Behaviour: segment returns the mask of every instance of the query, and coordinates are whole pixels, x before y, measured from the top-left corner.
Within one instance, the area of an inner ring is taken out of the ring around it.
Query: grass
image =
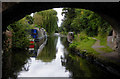
[[[105,48],[98,48],[106,52],[107,53],[113,52],[113,48],[112,50],[109,46],[105,46]]]
[[[84,51],[85,51],[90,54],[99,54],[99,53],[95,51],[92,47],[93,45],[96,41],[96,40],[91,37],[87,37],[86,35],[80,34],[78,35],[77,36],[76,34],[75,39],[71,45],[70,43],[70,48],[74,48],[75,50]]]
[[[88,37],[85,33],[82,33],[75,35],[75,38],[72,44],[71,43],[69,47],[75,50],[78,50],[84,52],[82,51],[86,51],[86,53],[91,54],[96,54],[96,55],[100,54],[91,47],[95,44],[96,40],[94,39],[93,38],[93,37]],[[102,48],[98,48],[101,50],[107,53],[111,52],[114,50],[108,46],[107,45],[107,38],[98,36],[99,37],[95,37],[97,40],[100,40],[100,46],[105,46]]]
[[[86,50],[87,53],[91,53],[96,54],[98,53],[92,48],[92,45],[97,41],[95,40],[87,40],[89,41],[81,40],[83,41],[79,42],[79,45],[75,48],[82,51]]]
[[[99,40],[100,40],[100,45],[103,46],[107,46],[107,37],[103,37],[97,36],[98,37],[94,37]]]
[[[101,50],[107,53],[109,53],[113,51],[113,49],[108,46],[107,45],[107,37],[102,37],[98,36],[100,37],[96,37],[99,41],[100,39],[100,45],[105,47],[103,48],[98,48]]]

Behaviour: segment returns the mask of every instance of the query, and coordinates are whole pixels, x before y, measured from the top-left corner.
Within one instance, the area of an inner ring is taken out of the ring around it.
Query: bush
[[[30,36],[28,32],[26,31],[29,30],[27,26],[22,24],[18,21],[19,22],[15,22],[15,23],[8,26],[8,29],[12,31],[13,34],[12,39],[12,47],[15,48],[20,48],[24,49],[29,46],[29,39],[32,38],[28,36]]]
[[[73,42],[73,43],[68,46],[72,49],[75,49],[78,44],[77,42]]]

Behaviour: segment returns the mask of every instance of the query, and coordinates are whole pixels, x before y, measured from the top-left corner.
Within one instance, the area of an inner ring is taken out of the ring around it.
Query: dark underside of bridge
[[[111,19],[116,21],[117,23],[120,22],[120,16],[119,18],[120,12],[120,3],[118,2],[112,3],[114,2],[105,3],[107,2],[102,3],[104,2],[99,3],[101,2],[31,2],[27,3],[29,2],[17,3],[11,3],[13,2],[8,3],[4,2],[6,3],[2,3],[3,10],[2,13],[2,27],[3,25],[2,30],[4,31],[6,30],[6,26],[7,26],[12,23],[19,20],[25,16],[25,15],[30,14],[35,12],[49,9],[56,8],[65,7],[74,8],[78,8],[87,9],[95,12],[102,16],[107,20],[109,20]],[[111,24],[113,24],[112,22]],[[107,16],[107,19],[106,18]]]

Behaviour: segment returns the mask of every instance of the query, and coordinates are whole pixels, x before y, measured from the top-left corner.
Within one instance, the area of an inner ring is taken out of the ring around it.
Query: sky
[[[62,22],[63,17],[64,19],[64,14],[63,16],[61,15],[62,11],[63,8],[52,8],[57,11],[58,23],[57,22],[59,28],[61,24]],[[29,14],[33,17],[33,13]]]
[[[32,13],[29,15],[33,17],[33,14],[35,13]]]
[[[57,11],[58,22],[58,26],[59,28],[62,22],[63,17],[64,19],[64,14],[63,16],[61,15],[62,11],[63,8],[52,8]]]

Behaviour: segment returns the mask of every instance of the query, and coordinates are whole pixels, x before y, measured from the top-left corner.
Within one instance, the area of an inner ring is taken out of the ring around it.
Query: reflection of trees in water
[[[74,77],[72,78],[77,77],[91,77],[91,73],[88,67],[87,66],[87,62],[86,64],[85,60],[83,60],[80,58],[76,56],[71,56],[73,55],[69,54],[68,55],[64,57],[67,57],[63,60],[62,65],[64,65],[66,68],[67,71],[68,69],[71,73],[70,77]],[[66,61],[65,62],[65,60],[66,60]]]
[[[24,66],[25,63],[27,63],[27,59],[29,58],[28,52],[24,50],[20,51],[21,50],[17,51],[9,52],[4,52],[2,58],[2,63],[3,61],[2,66],[2,79],[8,79],[9,77],[13,79],[16,79],[18,74],[18,72],[20,72],[21,71],[23,66]]]
[[[61,42],[65,47],[66,49],[69,45],[69,42],[68,42],[66,37],[61,37]]]
[[[61,36],[61,41],[63,45],[64,45],[68,52],[69,50],[69,53],[68,54],[64,53],[64,57],[61,58],[62,65],[66,67],[66,71],[67,70],[72,74],[69,76],[74,78],[75,77],[91,77],[91,72],[90,71],[87,63],[86,60],[84,60],[81,58],[75,55],[72,55],[71,51],[70,53],[68,46],[69,48],[69,41],[68,43],[67,38],[62,37],[64,38],[62,38]]]
[[[61,41],[63,45],[64,45],[68,52],[69,50],[69,53],[65,54],[67,53],[64,53],[64,57],[61,58],[62,65],[66,67],[66,71],[67,70],[71,73],[70,76],[71,77],[73,78],[78,77],[91,77],[91,72],[90,71],[87,63],[86,60],[84,60],[81,58],[75,55],[72,55],[71,51],[70,53],[68,46],[69,48],[69,41],[68,43],[67,38],[62,37],[64,38],[62,38],[61,36]]]
[[[31,63],[29,62],[28,62],[23,66],[22,71],[29,71],[29,68]]]
[[[63,66],[67,67],[66,68],[66,70],[67,70],[71,73],[70,76],[71,77],[74,79],[76,79],[76,77],[78,77],[86,79],[89,77],[91,79],[101,79],[101,77],[104,78],[105,77],[109,77],[110,75],[110,73],[104,71],[99,68],[93,64],[92,64],[85,59],[82,59],[82,58],[72,54],[71,55],[70,51],[68,55],[65,55],[65,57],[61,59],[63,60],[61,61]]]
[[[43,61],[44,62],[51,62],[54,58],[55,60],[56,54],[56,46],[58,37],[52,36],[53,37],[48,37],[47,43],[45,47],[43,49],[39,54],[37,57],[37,59],[39,59]]]

